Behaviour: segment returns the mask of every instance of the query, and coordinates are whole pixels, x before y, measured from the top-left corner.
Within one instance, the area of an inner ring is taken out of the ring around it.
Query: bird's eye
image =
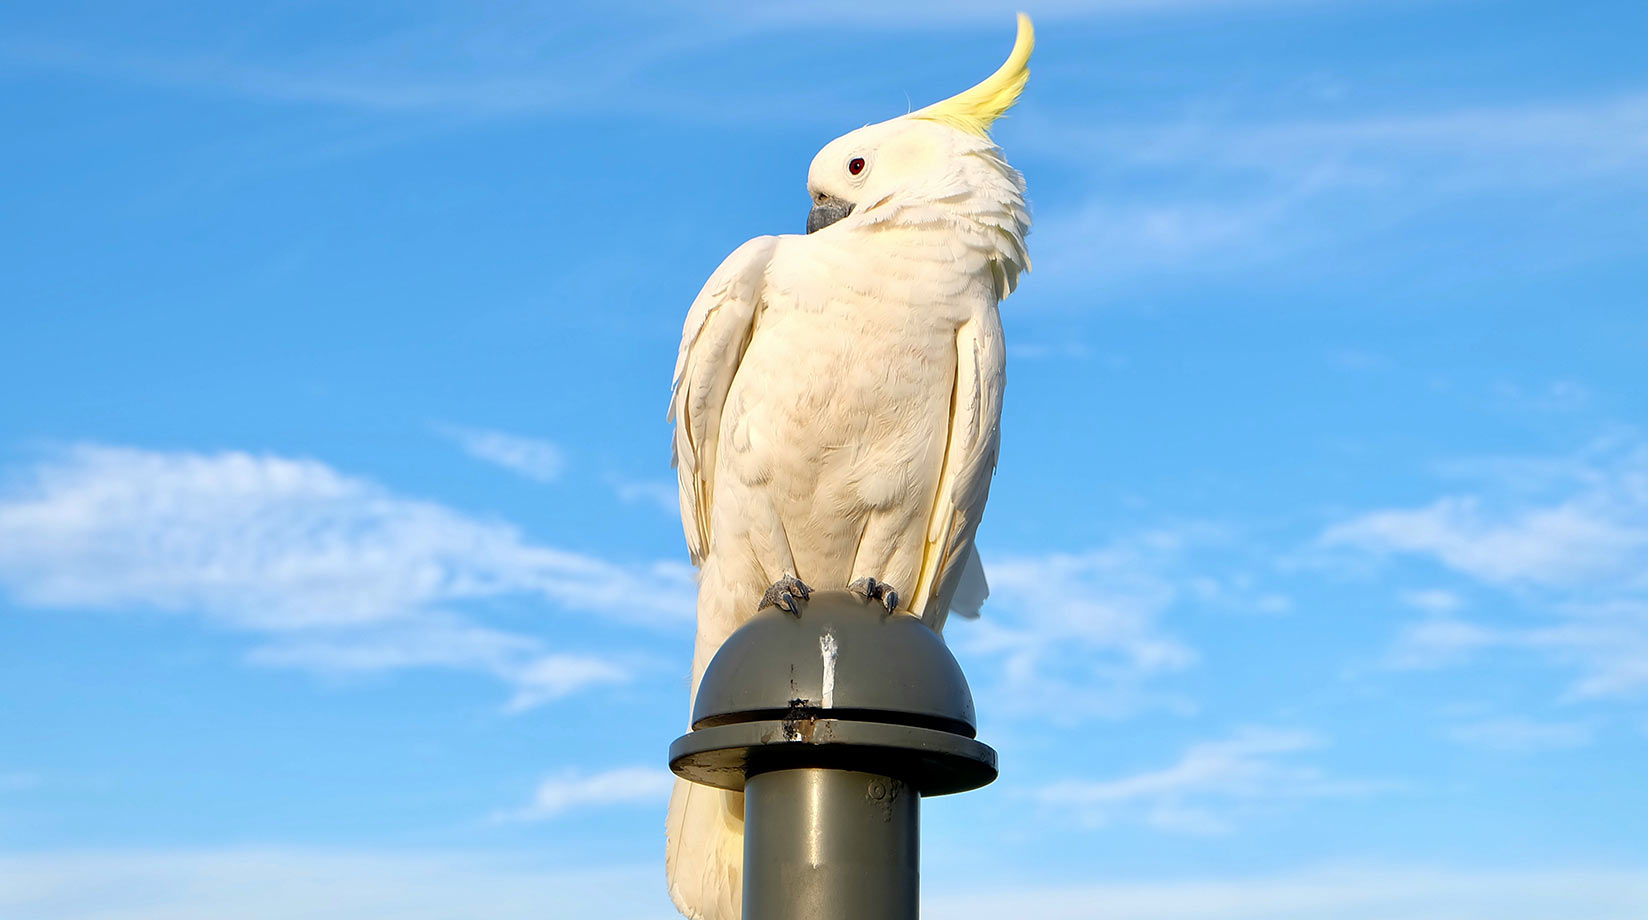
[[[855,157],[850,160],[848,164],[848,169],[850,174],[856,176],[863,172],[866,163],[863,157]]]

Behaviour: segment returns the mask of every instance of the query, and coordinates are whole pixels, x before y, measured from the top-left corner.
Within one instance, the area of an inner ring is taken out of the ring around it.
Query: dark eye
[[[855,157],[849,161],[848,168],[850,174],[855,176],[860,174],[864,170],[866,163],[862,157]]]

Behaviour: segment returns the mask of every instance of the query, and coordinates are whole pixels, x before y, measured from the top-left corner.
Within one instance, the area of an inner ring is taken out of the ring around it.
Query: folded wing
[[[959,328],[956,341],[957,357],[948,444],[933,511],[930,517],[922,572],[911,609],[935,628],[941,628],[952,603],[964,614],[975,614],[987,590],[973,541],[983,511],[999,448],[999,428],[1005,377],[1005,350],[999,316],[994,309],[982,310]]]
[[[693,564],[700,564],[709,549],[713,478],[723,409],[730,386],[752,334],[764,287],[766,270],[779,239],[766,235],[749,241],[733,252],[710,277],[688,311],[676,365],[668,420],[675,422],[671,463],[677,468],[682,522]]]

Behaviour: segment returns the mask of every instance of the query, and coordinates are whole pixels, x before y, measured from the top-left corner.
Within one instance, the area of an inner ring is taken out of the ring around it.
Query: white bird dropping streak
[[[838,645],[833,633],[827,630],[819,639],[823,671],[822,676],[822,708],[832,708],[838,651]]]

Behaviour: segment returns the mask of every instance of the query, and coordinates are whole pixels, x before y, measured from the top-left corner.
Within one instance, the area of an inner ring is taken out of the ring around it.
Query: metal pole
[[[743,920],[917,920],[919,913],[919,805],[921,797],[962,792],[988,784],[997,776],[996,752],[975,739],[976,718],[965,676],[939,636],[912,615],[888,615],[881,606],[848,593],[818,591],[794,615],[769,608],[741,626],[723,644],[705,670],[694,705],[692,730],[670,744],[671,770],[691,781],[744,794]]]
[[[919,912],[919,797],[907,784],[885,776],[841,769],[801,768],[760,773],[749,778],[745,789],[745,853],[743,901],[743,920],[916,920]]]

